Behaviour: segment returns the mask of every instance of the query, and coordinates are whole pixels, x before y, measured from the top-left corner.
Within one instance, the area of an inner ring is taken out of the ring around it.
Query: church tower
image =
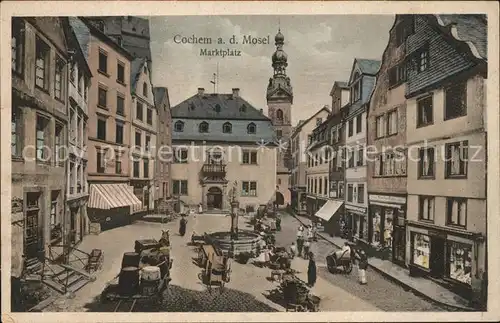
[[[292,131],[291,118],[291,106],[293,102],[293,92],[289,77],[286,75],[287,61],[287,54],[283,51],[284,37],[280,30],[279,30],[275,37],[276,50],[272,56],[272,65],[274,72],[273,77],[269,79],[267,90],[268,117],[272,120],[273,127],[275,132],[276,141],[283,143],[282,148],[278,150],[276,182],[277,184],[277,190],[283,195],[283,201],[279,201],[280,198],[276,199],[278,203],[283,202],[284,206],[291,202],[291,195],[289,189],[289,182],[290,170],[288,166],[289,140]]]

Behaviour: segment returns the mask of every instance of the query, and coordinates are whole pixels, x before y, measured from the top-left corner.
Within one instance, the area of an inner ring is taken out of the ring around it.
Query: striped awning
[[[132,187],[126,184],[91,184],[90,187],[88,207],[98,209],[111,209],[121,207],[130,206],[135,209],[142,207],[142,203],[133,193]]]

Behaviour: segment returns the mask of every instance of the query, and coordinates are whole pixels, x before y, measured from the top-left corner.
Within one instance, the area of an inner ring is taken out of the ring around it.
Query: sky
[[[287,74],[290,78],[294,93],[294,99],[292,107],[292,122],[294,126],[299,120],[307,118],[325,105],[331,105],[330,91],[334,81],[348,81],[354,58],[380,59],[387,44],[390,29],[394,21],[394,15],[322,15],[308,16],[298,15],[275,16],[267,15],[247,16],[160,16],[150,17],[151,46],[153,65],[153,85],[167,87],[172,107],[195,94],[200,86],[208,93],[215,92],[211,82],[219,64],[218,93],[231,93],[232,88],[240,88],[240,95],[258,109],[267,111],[266,92],[269,78],[273,75],[271,57],[275,50],[274,38],[279,27],[285,38],[284,50],[288,56]],[[231,49],[240,51],[241,56],[225,57],[200,55],[202,48],[211,49]],[[269,36],[270,44],[242,44],[243,36],[249,35],[262,38]],[[212,44],[200,44],[178,43],[181,37],[212,38]],[[229,40],[234,35],[239,44],[230,44]],[[217,44],[219,36],[225,44]]]

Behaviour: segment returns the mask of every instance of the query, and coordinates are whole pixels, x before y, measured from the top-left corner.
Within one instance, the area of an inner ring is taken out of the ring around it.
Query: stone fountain
[[[231,223],[230,230],[218,232],[208,233],[208,236],[212,243],[221,249],[224,254],[233,257],[237,256],[238,254],[247,252],[255,254],[258,244],[261,239],[260,235],[252,231],[239,229],[238,224],[239,216],[238,185],[237,181],[234,181],[228,195],[230,201],[231,209],[230,213]]]

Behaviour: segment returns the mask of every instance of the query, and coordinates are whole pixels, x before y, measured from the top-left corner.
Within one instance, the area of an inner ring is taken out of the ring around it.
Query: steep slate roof
[[[381,65],[381,61],[379,60],[365,59],[356,58],[355,60],[357,61],[362,74],[375,75],[377,74]]]
[[[146,60],[146,58],[137,58],[131,61],[130,70],[130,75],[131,85],[130,87],[132,94],[135,93],[137,82],[139,79],[140,74],[142,70],[142,68]]]
[[[292,136],[293,136],[300,131],[305,124],[306,124],[317,115],[322,111],[326,111],[329,114],[331,112],[330,109],[327,108],[327,106],[324,106],[306,120],[300,120],[297,125],[293,130],[292,132]]]
[[[451,14],[447,15],[435,15],[439,24],[443,27],[448,28],[453,37],[459,41],[462,41],[468,44],[475,56],[479,55],[481,59],[487,60],[487,21],[486,15],[474,14]],[[473,52],[477,50],[477,55]]]
[[[156,108],[157,107],[159,107],[163,101],[164,97],[167,96],[168,96],[167,91],[168,90],[164,87],[154,87],[153,90],[153,94]]]
[[[215,94],[204,94],[202,95],[196,94],[172,108],[172,118],[212,119],[239,120],[257,120],[270,121],[270,119],[241,97],[233,97],[233,94]],[[221,109],[217,112],[217,106]]]

